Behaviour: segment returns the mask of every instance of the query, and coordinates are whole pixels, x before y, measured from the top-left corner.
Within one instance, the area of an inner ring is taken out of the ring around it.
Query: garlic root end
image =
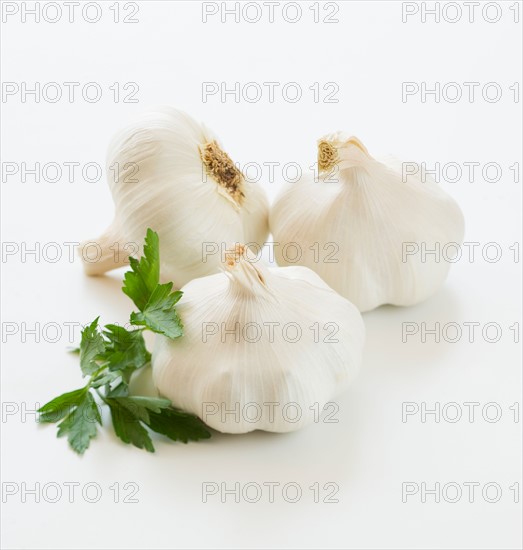
[[[114,269],[128,265],[129,261],[129,257],[134,251],[130,243],[123,242],[120,238],[116,237],[114,231],[109,229],[98,238],[84,241],[77,247],[77,252],[80,257],[83,264],[84,272],[89,276],[98,276]]]

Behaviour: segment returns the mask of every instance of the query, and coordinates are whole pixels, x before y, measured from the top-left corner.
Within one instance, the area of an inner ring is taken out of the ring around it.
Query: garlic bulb
[[[193,278],[219,272],[221,243],[251,242],[263,245],[268,234],[268,201],[262,188],[258,184],[248,182],[220,145],[215,135],[181,111],[167,107],[161,107],[145,114],[117,134],[110,145],[107,160],[108,181],[115,204],[115,217],[113,223],[99,239],[94,240],[96,245],[88,245],[89,241],[81,245],[87,274],[96,275],[126,264],[130,255],[135,256],[140,253],[143,236],[149,226],[160,235],[161,276],[163,281],[172,281],[179,288]]]
[[[319,178],[305,177],[284,189],[276,200],[270,215],[270,225],[274,239],[276,260],[279,265],[298,263],[314,270],[334,289],[352,302],[363,312],[384,304],[412,305],[429,297],[438,289],[446,277],[450,264],[442,256],[441,251],[447,243],[461,244],[464,234],[464,222],[462,213],[456,202],[432,180],[421,181],[419,176],[404,177],[398,169],[384,164],[371,157],[363,144],[356,138],[337,133],[319,140],[318,155]],[[439,249],[440,254],[429,254]]]
[[[160,393],[171,400],[175,406],[199,416],[211,427],[224,433],[244,433],[258,429],[275,432],[291,431],[313,422],[326,403],[347,386],[359,370],[364,339],[364,325],[360,314],[350,302],[333,291],[314,273],[305,267],[269,268],[256,261],[256,256],[244,246],[238,245],[226,253],[224,263],[226,271],[192,281],[183,288],[183,296],[177,307],[184,324],[184,337],[174,340],[158,335],[152,358],[154,382]]]

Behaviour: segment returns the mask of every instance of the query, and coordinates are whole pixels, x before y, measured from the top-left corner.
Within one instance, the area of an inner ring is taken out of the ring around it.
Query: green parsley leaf
[[[144,249],[144,253],[139,261],[134,258],[129,258],[132,271],[126,272],[124,278],[124,285],[122,289],[125,294],[130,297],[137,307],[142,311],[159,282],[160,269],[159,252],[159,239],[158,234],[149,228],[146,235]]]
[[[118,397],[114,399],[141,421],[149,424],[149,411],[160,413],[162,409],[169,408],[171,404],[170,400],[161,398],[146,397],[138,396],[128,396],[124,397]]]
[[[149,412],[149,419],[148,426],[155,432],[162,434],[175,441],[181,441],[185,443],[191,440],[194,441],[210,438],[211,434],[206,428],[205,424],[197,417],[191,414],[172,408],[166,408],[158,412]]]
[[[151,354],[147,351],[142,331],[140,330],[129,331],[118,325],[109,324],[104,327],[103,334],[106,339],[105,351],[102,356],[108,367],[112,371],[117,370],[124,371],[128,369],[133,370],[139,369],[149,362],[151,358]]]
[[[68,414],[71,412],[71,409],[77,407],[83,400],[88,390],[88,386],[69,392],[63,394],[55,398],[44,405],[37,411],[40,413],[40,422],[51,423],[58,422]]]
[[[155,450],[148,432],[142,425],[137,417],[116,399],[108,398],[104,401],[109,405],[115,433],[123,442],[133,445],[141,449],[144,448],[149,452],[154,452]]]
[[[147,303],[141,312],[137,313],[132,313],[130,319],[132,324],[140,326],[144,326],[157,333],[166,335],[170,338],[177,338],[183,334],[183,324],[174,307],[181,297],[183,293],[180,291],[170,292],[174,283],[165,283],[167,284],[158,285],[150,297]]]
[[[119,383],[115,385],[112,389],[107,388],[106,392],[106,396],[111,398],[116,397],[127,397],[129,394],[129,390],[127,381],[121,379]]]
[[[58,396],[39,409],[41,422],[58,422],[58,437],[67,436],[70,445],[79,455],[84,452],[97,432],[96,423],[102,424],[101,414],[91,391],[95,390],[105,404],[109,406],[116,435],[124,442],[154,453],[154,448],[148,429],[164,435],[173,440],[186,442],[211,437],[203,422],[195,416],[172,408],[169,399],[129,395],[129,382],[134,372],[150,363],[151,354],[147,351],[142,328],[130,331],[118,325],[110,324],[102,328],[98,326],[99,317],[82,330],[80,346],[69,351],[80,354],[80,365],[83,376],[89,376],[89,381],[85,387]],[[174,307],[183,295],[181,291],[172,292],[173,283],[159,284],[160,259],[159,254],[159,239],[157,233],[148,228],[145,240],[144,253],[140,260],[130,258],[131,271],[125,274],[123,290],[133,301],[140,311],[131,314],[130,322],[171,338],[177,338],[183,334],[183,325]]]
[[[171,338],[177,338],[183,334],[183,325],[174,307],[183,294],[179,291],[171,292],[174,283],[159,284],[160,255],[159,250],[159,235],[149,228],[145,240],[144,253],[139,261],[134,258],[130,258],[131,271],[125,274],[123,292],[131,298],[140,311],[136,313],[132,313],[130,319],[131,323],[137,326],[143,326],[157,333],[166,335]]]
[[[103,338],[98,329],[98,324],[99,316],[92,323],[84,328],[81,333],[80,356],[80,365],[83,375],[86,376],[94,374],[100,367],[98,363],[96,362],[100,354],[104,353],[105,347],[105,343]]]
[[[58,437],[67,436],[70,445],[77,453],[82,454],[89,446],[90,440],[97,434],[96,421],[101,425],[102,423],[98,407],[91,393],[86,392],[83,399],[74,410],[72,410],[58,426]]]
[[[90,384],[91,388],[98,388],[105,385],[112,383],[122,376],[122,373],[117,371],[111,371],[105,370],[92,380]]]

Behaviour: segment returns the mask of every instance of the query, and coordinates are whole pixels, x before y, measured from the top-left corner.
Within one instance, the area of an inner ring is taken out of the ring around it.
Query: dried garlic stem
[[[244,274],[254,275],[262,285],[266,286],[266,282],[261,270],[257,268],[254,264],[256,260],[256,256],[250,252],[246,246],[241,244],[235,244],[234,248],[228,249],[225,253],[225,260],[224,265],[229,272],[233,272],[238,269]]]
[[[328,171],[333,168],[336,164],[339,158],[337,148],[334,147],[331,142],[324,140],[320,140],[318,143],[318,163],[319,173],[323,172]]]
[[[244,178],[242,173],[234,164],[231,158],[219,146],[215,140],[200,147],[200,156],[207,172],[229,195],[240,207],[242,205],[245,197],[243,190]]]

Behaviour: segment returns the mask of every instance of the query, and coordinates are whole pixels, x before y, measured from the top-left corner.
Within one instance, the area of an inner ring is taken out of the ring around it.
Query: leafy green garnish
[[[138,418],[116,400],[110,400],[106,402],[110,407],[114,430],[116,434],[124,443],[131,444],[141,449],[145,448],[148,452],[154,452],[154,447],[151,439],[147,431]]]
[[[130,319],[133,324],[139,326],[144,326],[155,332],[163,334],[173,339],[183,335],[183,325],[179,317],[174,308],[174,306],[182,296],[182,292],[178,291],[171,293],[173,283],[165,283],[167,284],[158,285],[150,297],[143,310],[138,313],[132,313]]]
[[[99,316],[94,321],[83,330],[82,333],[80,348],[80,367],[84,376],[92,375],[99,367],[96,361],[97,356],[104,351],[105,347],[103,338],[98,331],[98,324]]]
[[[124,376],[124,379],[128,382],[133,371],[146,365],[151,360],[151,354],[147,351],[143,335],[141,330],[137,330],[129,331],[122,327],[117,325],[109,324],[104,327],[103,334],[106,339],[106,345],[104,350],[100,357],[105,360],[110,371],[121,371]]]
[[[144,253],[139,261],[131,257],[129,258],[132,271],[128,272],[124,275],[124,281],[123,292],[129,297],[141,311],[145,307],[151,295],[159,282],[160,269],[159,246],[159,239],[157,234],[148,228],[145,240],[144,249]]]
[[[172,440],[185,442],[208,438],[210,434],[205,425],[198,417],[173,408],[169,399],[129,395],[129,384],[132,374],[150,363],[151,355],[146,348],[142,330],[148,329],[173,339],[183,335],[183,324],[174,307],[183,294],[179,291],[172,292],[173,283],[159,284],[159,274],[160,264],[158,235],[148,228],[144,248],[144,254],[139,261],[130,257],[131,271],[125,274],[123,290],[140,310],[130,315],[130,324],[138,328],[129,330],[114,323],[99,327],[97,318],[82,330],[81,341],[78,349],[82,374],[90,379],[84,387],[58,396],[39,409],[41,423],[58,422],[58,437],[67,436],[70,446],[80,455],[89,447],[90,441],[97,433],[97,423],[102,425],[100,406],[95,398],[109,407],[115,434],[124,442],[154,453],[150,431],[164,435]]]
[[[155,432],[162,434],[175,441],[181,441],[185,443],[191,440],[195,441],[201,439],[209,438],[210,434],[205,425],[198,417],[182,411],[172,408],[161,410],[161,413],[149,412],[149,419],[148,426]]]
[[[55,398],[39,409],[40,415],[40,422],[57,422],[69,414],[72,408],[77,407],[85,397],[85,395],[89,389],[85,387],[69,392],[65,393]]]
[[[143,326],[157,333],[163,334],[171,338],[177,338],[183,334],[183,325],[174,307],[183,294],[179,291],[171,293],[173,283],[159,284],[160,270],[159,241],[157,233],[148,228],[145,240],[144,253],[140,260],[130,258],[131,271],[125,274],[123,292],[130,297],[138,308],[140,312],[131,314],[130,323],[137,326]]]
[[[67,436],[70,445],[77,453],[81,454],[88,448],[91,438],[95,437],[97,433],[96,422],[101,425],[102,423],[99,409],[91,393],[87,391],[83,398],[77,406],[62,421],[58,426],[58,437]]]

